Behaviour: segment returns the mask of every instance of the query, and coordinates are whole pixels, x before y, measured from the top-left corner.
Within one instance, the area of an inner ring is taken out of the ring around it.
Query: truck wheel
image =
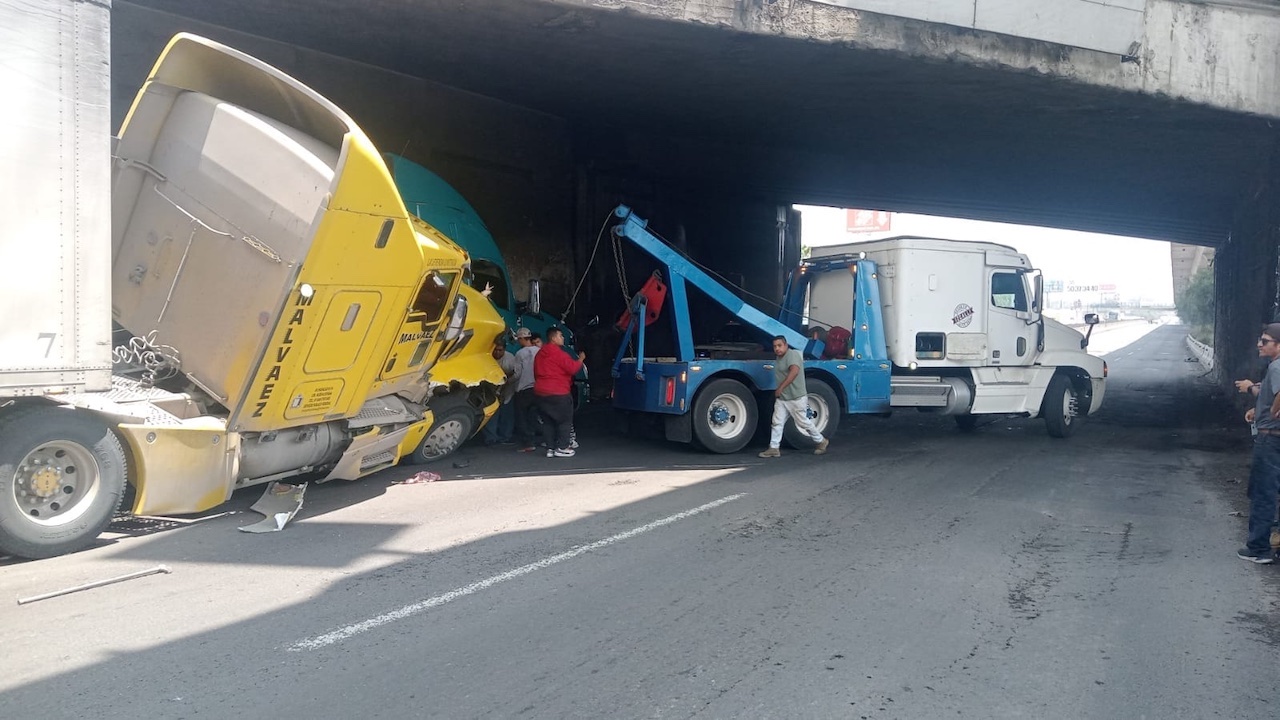
[[[1078,422],[1078,394],[1074,385],[1066,375],[1055,374],[1049,384],[1042,404],[1042,413],[1049,435],[1056,438],[1065,438],[1070,436]]]
[[[741,382],[721,377],[706,384],[699,392],[693,406],[692,424],[694,437],[698,444],[709,451],[722,454],[737,452],[747,445],[754,433],[758,422],[758,413],[755,398]]]
[[[111,522],[127,483],[127,460],[120,442],[106,423],[91,414],[69,409],[45,406],[16,411],[0,425],[0,552],[26,558],[45,558],[72,552],[88,547]]]
[[[822,435],[828,438],[837,431],[840,418],[840,405],[836,394],[826,382],[812,378],[806,378],[807,397],[809,406],[809,417]],[[797,427],[793,419],[788,418],[784,426],[783,439],[790,447],[801,450],[814,448],[815,444],[811,438]]]
[[[457,450],[474,432],[476,423],[475,415],[467,405],[454,405],[443,408],[435,418],[433,424],[422,441],[405,460],[412,464],[427,464],[440,460]]]

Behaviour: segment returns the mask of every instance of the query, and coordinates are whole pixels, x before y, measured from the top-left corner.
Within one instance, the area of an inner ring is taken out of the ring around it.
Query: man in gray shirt
[[[817,430],[809,416],[809,407],[805,382],[803,359],[799,351],[791,349],[784,336],[774,336],[772,343],[774,352],[777,359],[774,365],[774,374],[776,383],[774,412],[772,417],[770,447],[758,455],[763,458],[780,457],[780,445],[786,420],[791,416],[799,429],[810,437],[816,444],[814,454],[821,455],[827,451],[830,442]]]
[[[1245,421],[1255,424],[1257,431],[1254,446],[1249,484],[1250,507],[1246,546],[1237,552],[1238,557],[1259,564],[1270,564],[1276,560],[1269,542],[1270,531],[1277,518],[1277,505],[1280,494],[1280,361],[1280,323],[1271,323],[1265,327],[1257,343],[1259,356],[1271,361],[1259,388],[1256,405],[1245,414]]]
[[[540,339],[537,333],[532,333],[527,327],[517,329],[516,338],[521,347],[515,355],[517,371],[514,381],[516,389],[514,404],[516,433],[520,440],[520,452],[531,452],[535,450],[536,439],[540,433],[539,422],[536,412],[536,398],[534,392],[534,356],[540,351],[536,341]]]

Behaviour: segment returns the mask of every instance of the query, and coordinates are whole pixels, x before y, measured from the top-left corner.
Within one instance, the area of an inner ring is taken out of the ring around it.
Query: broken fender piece
[[[276,532],[282,530],[288,522],[294,518],[301,508],[307,484],[291,485],[272,481],[267,487],[263,495],[250,509],[265,516],[263,520],[256,523],[238,528],[241,532],[257,533]]]

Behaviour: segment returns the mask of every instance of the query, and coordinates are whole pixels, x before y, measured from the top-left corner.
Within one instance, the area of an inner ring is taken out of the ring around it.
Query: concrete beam
[[[1165,96],[1244,113],[1280,118],[1280,8],[1252,5],[1201,4],[1172,0],[1128,0],[1106,4],[1076,0],[971,0],[946,3],[899,0],[553,0],[562,6],[634,13],[652,18],[717,26],[748,33],[796,38],[947,61],[1036,73],[1109,88]],[[1097,23],[1106,21],[1104,15],[1119,27],[1118,34],[1098,38]]]
[[[1171,264],[1173,280],[1172,284],[1175,298],[1179,297],[1182,292],[1189,284],[1192,278],[1203,269],[1211,267],[1214,261],[1215,250],[1209,247],[1176,243],[1170,243]]]

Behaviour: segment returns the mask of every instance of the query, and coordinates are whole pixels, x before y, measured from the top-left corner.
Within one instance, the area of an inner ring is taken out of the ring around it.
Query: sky
[[[1167,242],[1066,230],[891,212],[889,232],[846,232],[846,210],[837,208],[797,205],[802,214],[802,244],[810,247],[878,239],[899,235],[916,235],[941,238],[993,242],[1010,246],[1027,255],[1035,267],[1043,271],[1046,280],[1060,280],[1069,285],[1094,285],[1113,284],[1122,300],[1141,300],[1147,304],[1173,304],[1170,246]]]

